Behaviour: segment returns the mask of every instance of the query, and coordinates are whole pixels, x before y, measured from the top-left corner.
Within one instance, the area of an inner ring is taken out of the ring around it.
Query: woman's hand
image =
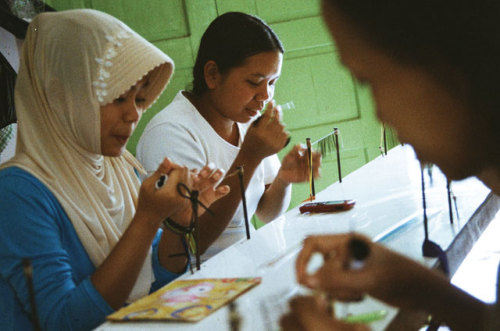
[[[179,195],[177,188],[177,183],[183,183],[190,187],[192,186],[191,178],[189,171],[186,167],[182,167],[172,162],[166,157],[156,171],[149,177],[144,180],[140,189],[137,210],[137,214],[145,215],[147,218],[152,220],[160,225],[162,221],[188,205],[188,200]],[[156,184],[162,175],[169,176],[160,189],[156,188]]]
[[[325,300],[311,296],[305,296],[301,297],[297,297],[290,300],[290,312],[281,317],[280,323],[282,330],[289,331],[354,331],[369,330],[367,327],[361,324],[353,324],[340,321],[333,317],[333,312],[329,311],[328,304]]]
[[[358,234],[343,234],[339,235],[328,235],[312,236],[305,239],[303,248],[296,261],[296,271],[298,282],[311,288],[328,292],[333,298],[343,301],[355,301],[367,294],[395,306],[407,308],[413,308],[417,299],[419,290],[431,277],[434,273],[421,265],[378,244],[371,243],[369,239]],[[369,248],[369,254],[365,260],[362,268],[353,270],[347,267],[350,261],[351,255],[349,248],[350,240],[354,237],[365,242]],[[307,273],[307,264],[313,253],[319,253],[323,255],[324,263],[322,267],[312,274]]]
[[[290,152],[286,154],[282,161],[280,170],[278,174],[278,178],[286,182],[291,183],[303,182],[309,180],[310,167],[309,166],[309,156],[307,150],[299,145],[295,145]],[[318,152],[313,152],[312,157],[313,174],[314,178],[318,177],[321,164],[321,154]]]
[[[284,125],[281,121],[281,112],[274,102],[273,100],[266,105],[263,115],[256,120],[251,125],[248,130],[240,150],[253,158],[260,160],[268,156],[278,153],[286,145],[289,135],[286,131]]]
[[[216,170],[214,164],[208,164],[199,171],[191,171],[190,175],[192,182],[192,186],[190,190],[195,190],[199,191],[198,200],[207,207],[208,207],[214,202],[229,193],[230,189],[229,185],[221,185],[216,188],[215,186],[224,175],[224,170],[217,168]],[[192,211],[191,202],[189,205],[182,208],[175,212],[171,217],[176,223],[186,226],[190,224],[192,216]],[[204,207],[198,206],[198,216],[201,216],[205,211]],[[184,200],[188,201],[190,200],[186,199]]]
[[[198,172],[194,171],[189,171],[186,167],[182,167],[165,158],[158,168],[156,172],[145,180],[141,186],[138,205],[137,212],[147,216],[157,222],[159,226],[163,220],[169,217],[173,218],[178,224],[188,226],[191,220],[192,211],[190,201],[179,194],[177,187],[179,183],[185,184],[190,191],[195,190],[199,191],[199,199],[206,207],[229,192],[229,188],[226,184],[215,189],[215,186],[224,173],[221,169],[216,169],[211,165],[206,166]],[[156,188],[156,184],[162,175],[168,175],[167,179],[160,188]],[[198,212],[203,213],[204,209],[200,207]]]

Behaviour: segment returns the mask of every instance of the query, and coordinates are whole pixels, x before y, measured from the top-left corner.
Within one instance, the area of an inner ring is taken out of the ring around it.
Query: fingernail
[[[315,277],[310,277],[306,279],[306,283],[309,287],[313,288],[317,288],[319,284],[319,280]]]
[[[213,162],[209,162],[207,165],[207,167],[211,170],[213,170],[215,168],[215,164]]]

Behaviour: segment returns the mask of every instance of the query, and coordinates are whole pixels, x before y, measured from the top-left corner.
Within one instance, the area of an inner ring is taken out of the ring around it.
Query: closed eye
[[[248,83],[252,86],[256,87],[260,85],[260,82],[254,82],[250,80],[247,80],[247,84]]]

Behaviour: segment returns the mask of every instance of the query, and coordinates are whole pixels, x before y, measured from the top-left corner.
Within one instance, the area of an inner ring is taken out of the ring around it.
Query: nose
[[[260,102],[264,102],[264,103],[272,99],[274,92],[274,86],[272,85],[264,84],[258,92],[255,98],[256,100]]]
[[[137,122],[140,118],[142,113],[142,109],[136,105],[134,98],[129,98],[131,99],[127,101],[126,106],[125,108],[124,106],[123,118],[125,122],[133,123]]]

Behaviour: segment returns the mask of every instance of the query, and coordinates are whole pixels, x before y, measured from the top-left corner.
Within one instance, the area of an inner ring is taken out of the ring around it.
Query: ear
[[[204,76],[206,84],[208,88],[209,89],[213,89],[216,87],[219,80],[220,75],[217,63],[212,60],[210,60],[205,63],[204,68]]]

